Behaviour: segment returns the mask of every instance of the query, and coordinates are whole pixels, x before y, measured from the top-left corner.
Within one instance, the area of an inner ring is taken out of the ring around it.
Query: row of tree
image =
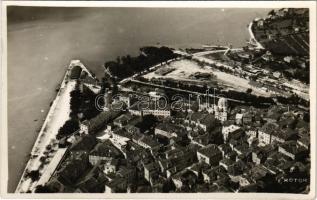
[[[119,57],[118,57],[116,61],[111,61],[104,64],[105,68],[108,68],[112,75],[118,78],[119,79],[123,79],[127,77],[131,76],[148,68],[152,66],[177,57],[170,48],[164,46],[159,48],[157,47],[144,47],[140,49],[141,53],[139,56],[135,57],[131,57],[130,55]]]

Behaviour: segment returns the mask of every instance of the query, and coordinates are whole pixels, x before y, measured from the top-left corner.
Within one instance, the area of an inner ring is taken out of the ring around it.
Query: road
[[[229,51],[229,50],[232,51],[241,51],[244,49],[240,48],[236,48],[232,49],[228,47],[228,49],[224,50],[212,50],[200,52],[192,54],[194,56],[202,56],[214,53],[219,53],[223,52],[225,53]]]
[[[196,92],[188,90],[181,89],[167,86],[157,85],[159,84],[148,83],[136,80],[132,80],[130,81],[136,83],[150,86],[155,87],[166,89],[173,90],[175,91],[188,93],[201,96],[207,96],[207,94],[203,93]],[[229,101],[241,103],[246,103],[245,101],[235,100],[237,99],[225,98]],[[221,98],[224,96],[221,96],[209,94],[208,96],[211,97]]]
[[[148,73],[152,71],[154,71],[161,66],[161,63],[155,65],[151,67],[149,67],[149,68],[135,74],[120,81],[119,84],[122,84],[127,82],[135,78],[140,75],[143,75],[144,73]],[[171,60],[167,60],[165,63],[167,64],[173,61],[174,60],[176,59],[169,59]]]
[[[261,43],[259,43],[256,39],[252,30],[253,22],[251,22],[248,27],[248,29],[251,39],[249,40],[252,40],[252,43],[255,43],[256,47],[260,49],[264,49],[264,48]]]

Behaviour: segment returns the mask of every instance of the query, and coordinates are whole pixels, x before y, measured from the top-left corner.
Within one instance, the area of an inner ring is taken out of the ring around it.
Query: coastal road
[[[214,53],[219,53],[224,52],[224,53],[230,50],[231,51],[241,51],[244,49],[240,48],[238,48],[230,49],[228,46],[228,49],[224,50],[212,50],[200,52],[192,54],[194,56],[202,56]]]

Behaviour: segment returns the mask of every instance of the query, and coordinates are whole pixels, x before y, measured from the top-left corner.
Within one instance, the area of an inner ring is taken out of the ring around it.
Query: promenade
[[[55,99],[52,104],[45,120],[37,138],[32,149],[31,153],[30,158],[25,168],[15,192],[16,193],[22,193],[34,190],[39,183],[39,181],[34,181],[26,175],[29,172],[38,170],[41,178],[50,171],[50,164],[53,159],[55,164],[57,161],[55,158],[56,156],[56,152],[59,152],[58,145],[54,142],[59,130],[63,125],[69,118],[70,111],[70,94],[74,89],[77,81],[69,79],[69,77],[72,67],[76,65],[79,66],[91,76],[91,75],[84,65],[78,61],[72,61],[66,72],[58,92]],[[48,153],[47,147],[50,146],[52,151]],[[44,164],[41,158],[46,157]]]

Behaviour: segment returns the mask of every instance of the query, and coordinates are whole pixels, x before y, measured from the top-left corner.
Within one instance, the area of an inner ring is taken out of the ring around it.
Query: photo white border
[[[121,1],[30,1],[2,1],[1,10],[1,73],[1,127],[0,151],[1,161],[1,174],[0,178],[1,182],[1,194],[2,198],[35,199],[61,199],[59,198],[68,199],[99,199],[103,198],[112,199],[212,199],[295,199],[315,199],[316,183],[316,120],[316,1],[208,1],[179,1],[175,2],[165,1],[131,1],[127,2]],[[310,101],[310,112],[311,152],[311,171],[310,194],[305,194],[251,193],[144,193],[122,194],[94,194],[90,193],[86,194],[82,193],[68,194],[64,193],[42,194],[23,194],[7,193],[8,168],[7,115],[7,45],[6,6],[25,6],[65,7],[149,7],[172,8],[273,8],[293,8],[298,7],[310,9]]]

